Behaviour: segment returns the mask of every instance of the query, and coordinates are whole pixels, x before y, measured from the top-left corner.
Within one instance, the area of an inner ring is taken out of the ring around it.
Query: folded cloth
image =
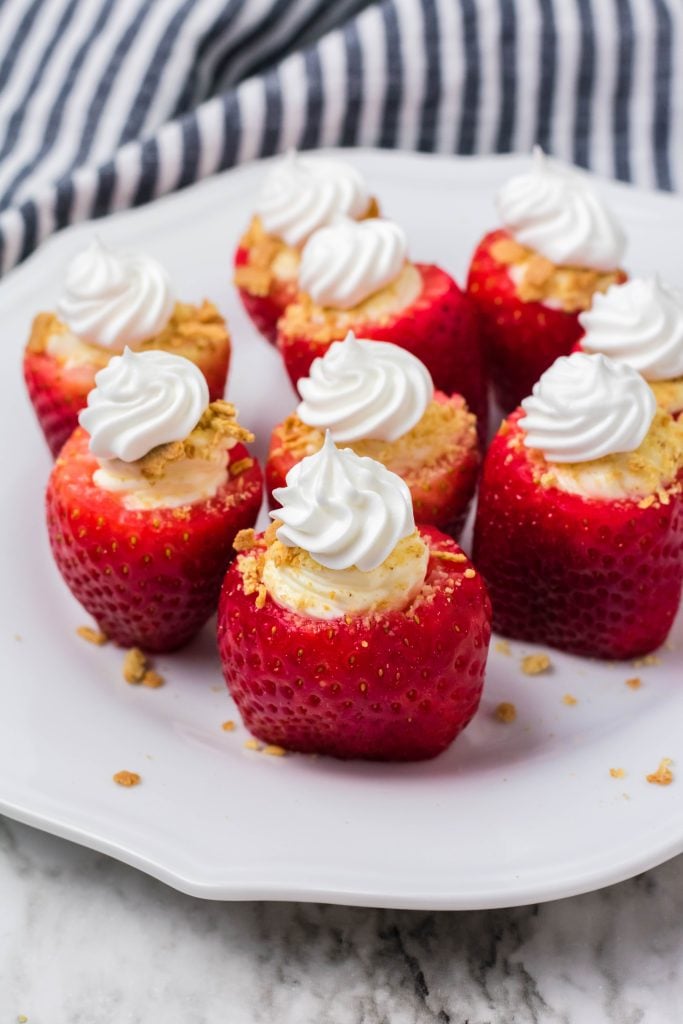
[[[365,145],[467,154],[530,150],[535,141],[558,156],[616,178],[662,189],[679,188],[683,179],[683,10],[679,0],[384,0],[138,0],[15,0],[0,6],[0,271],[9,270],[58,227],[151,200],[236,163],[285,150],[326,145]]]

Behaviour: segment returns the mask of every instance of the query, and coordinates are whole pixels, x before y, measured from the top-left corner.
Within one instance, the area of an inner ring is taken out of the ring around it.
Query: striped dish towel
[[[148,201],[236,163],[287,149],[331,145],[366,145],[467,154],[530,150],[535,141],[556,155],[602,173],[650,187],[679,188],[683,179],[683,4],[678,0],[353,0],[8,0],[0,6],[0,270],[6,271],[30,253],[41,240],[63,225]]]

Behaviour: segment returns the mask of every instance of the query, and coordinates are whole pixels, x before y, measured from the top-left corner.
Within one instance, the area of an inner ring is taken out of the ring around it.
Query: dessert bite
[[[475,306],[446,272],[433,265],[411,263],[408,258],[406,236],[400,225],[385,219],[370,218],[358,223],[343,218],[313,234],[303,249],[299,271],[299,296],[290,304],[278,324],[278,345],[293,385],[306,376],[314,359],[323,355],[333,342],[344,339],[350,329],[363,338],[393,343],[412,353],[427,366],[436,388],[446,394],[461,393],[476,416],[484,437],[487,408],[487,389]]]
[[[627,276],[619,269],[626,243],[622,231],[583,174],[547,159],[539,147],[535,147],[531,171],[511,179],[498,193],[497,206],[503,227],[487,234],[476,249],[470,266],[467,289],[479,309],[483,344],[487,358],[487,366],[497,399],[504,412],[512,411],[530,392],[541,375],[559,356],[569,354],[582,333],[578,315],[590,307],[594,296]]]
[[[406,481],[411,494],[416,522],[433,525],[458,539],[475,488],[480,460],[474,414],[470,413],[462,396],[435,391],[428,369],[413,354],[391,343],[357,339],[351,331],[343,342],[333,342],[322,357],[313,360],[308,375],[296,383],[302,399],[295,412],[273,429],[265,475],[269,493],[285,486],[286,477],[294,465],[322,448],[326,430],[336,444],[352,449],[357,455],[373,458]]]
[[[611,286],[606,293],[595,296],[592,308],[578,316],[584,333],[577,346],[578,350],[592,353],[601,352],[613,359],[630,364],[642,374],[651,386],[658,404],[676,417],[683,411],[683,294],[665,285],[656,277],[646,279],[636,278],[622,284]]]
[[[274,163],[264,182],[251,223],[240,241],[235,256],[234,281],[246,310],[259,331],[272,343],[276,338],[278,320],[288,304],[296,298],[301,249],[313,232],[330,223],[339,215],[355,219],[378,216],[379,209],[360,173],[351,165],[339,160],[317,155],[302,156],[292,151]]]
[[[276,498],[282,507],[270,514],[277,519],[264,534],[237,536],[238,556],[225,576],[219,608],[218,641],[225,678],[248,729],[261,740],[292,750],[380,760],[415,760],[433,757],[446,748],[471,719],[479,705],[490,634],[490,604],[482,578],[451,538],[430,526],[416,528],[407,484],[376,461],[336,447],[328,433],[322,450],[294,466]]]
[[[484,460],[474,539],[474,559],[489,587],[494,610],[494,628],[512,638],[551,645],[575,654],[621,660],[646,654],[664,643],[679,605],[683,575],[683,424],[659,407],[645,380],[630,366],[599,355],[577,353],[561,358],[545,373],[519,409],[503,423]]]
[[[225,321],[213,304],[205,300],[200,307],[176,301],[166,270],[155,260],[143,254],[111,250],[95,238],[88,248],[77,255],[67,267],[62,294],[54,311],[36,315],[24,356],[23,368],[26,384],[36,415],[53,455],[57,454],[77,425],[78,415],[94,385],[95,374],[127,346],[136,351],[160,350],[184,356],[197,365],[207,380],[211,401],[223,397],[230,358],[230,340]]]
[[[49,537],[55,561],[70,590],[108,637],[120,645],[156,652],[173,650],[188,642],[216,610],[221,581],[232,556],[232,542],[239,531],[254,525],[262,501],[261,469],[243,445],[254,437],[237,422],[234,407],[221,399],[210,403],[208,384],[197,366],[187,359],[162,351],[133,352],[128,348],[98,373],[78,427],[60,451],[48,484],[46,502]]]

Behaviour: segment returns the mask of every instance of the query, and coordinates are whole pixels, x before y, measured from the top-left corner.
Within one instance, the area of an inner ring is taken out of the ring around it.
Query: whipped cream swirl
[[[75,335],[86,342],[119,352],[127,345],[135,345],[159,332],[167,323],[174,309],[175,300],[167,273],[157,261],[143,254],[111,251],[95,238],[90,245],[73,259],[67,268],[63,294],[57,304],[57,314]]]
[[[628,363],[649,380],[667,380],[683,377],[683,295],[664,285],[655,277],[646,279],[635,278],[623,284],[613,285],[604,293],[595,293],[592,308],[579,316],[579,321],[585,332],[580,345],[586,352],[601,352],[614,359]]]
[[[365,572],[375,569],[387,559],[400,540],[411,535],[415,529],[411,494],[405,482],[373,459],[358,456],[350,449],[337,449],[329,433],[320,451],[296,464],[287,475],[286,487],[274,489],[273,497],[282,507],[270,513],[271,517],[283,521],[277,532],[278,539],[287,547],[300,547],[321,565],[330,569],[347,569],[353,566]]]
[[[518,423],[526,434],[524,442],[527,447],[541,450],[548,462],[561,463],[588,462],[608,455],[637,450],[648,432],[656,411],[654,395],[642,376],[629,365],[616,362],[600,354],[593,355],[577,352],[567,357],[560,357],[541,377],[533,389],[533,394],[521,403],[525,414]]]
[[[549,161],[539,147],[535,147],[531,172],[514,177],[497,194],[497,206],[502,222],[519,243],[538,252],[555,264],[590,268],[601,271],[611,271],[619,268],[625,248],[625,236],[613,216],[590,186],[586,178],[571,168]]]
[[[204,376],[195,364],[183,357],[155,350],[136,353],[126,348],[122,356],[115,357],[95,377],[96,387],[89,393],[87,406],[79,415],[79,423],[90,435],[90,451],[99,458],[107,460],[116,458],[125,462],[133,462],[147,454],[158,445],[185,439],[195,427],[209,403],[208,387]]]
[[[394,344],[356,338],[350,331],[345,340],[331,344],[324,356],[314,360],[307,376],[296,383],[302,399],[297,409],[298,418],[310,426],[329,431],[334,442],[350,442],[362,439],[395,441],[413,428],[422,418],[433,396],[434,388],[429,372],[418,358]]]
[[[279,238],[292,247],[301,246],[311,234],[341,214],[357,220],[367,212],[370,202],[368,189],[360,173],[353,167],[343,162],[319,156],[301,157],[292,151],[275,164],[266,178],[258,201],[256,210],[266,233]]]
[[[299,272],[299,285],[302,291],[308,293],[317,305],[349,310],[376,292],[390,284],[399,276],[405,264],[407,255],[407,240],[403,229],[393,222],[383,219],[370,218],[359,222],[341,218],[333,224],[314,233],[304,247]]]

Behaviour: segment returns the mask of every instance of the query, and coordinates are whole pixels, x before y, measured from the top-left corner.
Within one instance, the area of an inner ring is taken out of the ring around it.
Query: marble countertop
[[[29,1024],[365,1024],[681,1024],[683,1020],[683,856],[630,881],[593,894],[538,906],[498,911],[443,913],[376,910],[300,904],[204,902],[181,894],[117,861],[0,817],[0,1024],[11,1024],[26,1017]]]

